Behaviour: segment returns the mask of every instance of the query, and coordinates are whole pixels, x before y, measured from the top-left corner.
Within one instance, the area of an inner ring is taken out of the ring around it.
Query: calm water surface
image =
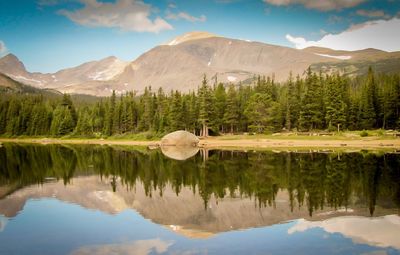
[[[212,151],[208,152],[168,151],[166,157],[161,151],[130,147],[51,145],[27,145],[3,144],[0,148],[0,254],[400,254],[400,154],[386,153],[269,152]],[[193,154],[197,154],[183,161],[170,158],[187,158]]]

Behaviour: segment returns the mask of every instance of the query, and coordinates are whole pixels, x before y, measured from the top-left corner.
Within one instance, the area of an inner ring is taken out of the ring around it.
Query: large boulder
[[[166,134],[161,140],[161,146],[191,146],[195,147],[199,144],[199,139],[193,134],[189,132],[181,130]]]

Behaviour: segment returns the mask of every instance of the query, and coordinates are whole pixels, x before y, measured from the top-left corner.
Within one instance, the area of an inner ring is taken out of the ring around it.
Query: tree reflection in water
[[[348,207],[350,203],[367,206],[372,216],[377,205],[386,208],[400,208],[400,155],[393,153],[375,153],[365,152],[343,153],[327,153],[313,152],[307,153],[285,152],[275,153],[270,151],[256,152],[229,151],[219,150],[210,151],[205,162],[204,155],[199,154],[184,161],[170,159],[157,150],[150,151],[144,148],[77,145],[28,145],[4,144],[0,149],[0,186],[11,188],[8,192],[0,192],[1,197],[16,189],[32,184],[43,184],[51,178],[62,179],[67,186],[73,177],[96,174],[111,179],[112,191],[116,191],[118,184],[128,189],[134,188],[138,180],[142,184],[148,197],[157,191],[161,196],[166,186],[170,185],[178,196],[183,187],[190,188],[202,196],[205,208],[212,195],[219,199],[229,196],[251,197],[255,199],[259,207],[275,206],[278,190],[288,191],[292,212],[295,207],[306,206],[310,214],[327,206],[334,208]]]

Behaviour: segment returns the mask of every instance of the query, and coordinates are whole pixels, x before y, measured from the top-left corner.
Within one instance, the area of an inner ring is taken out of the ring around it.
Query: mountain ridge
[[[369,66],[377,67],[380,72],[396,72],[400,66],[400,52],[387,52],[375,49],[367,49],[356,51],[341,51],[318,47],[310,47],[302,50],[259,42],[254,42],[223,37],[206,32],[196,31],[176,37],[167,43],[156,46],[132,61],[126,62],[112,56],[99,60],[87,62],[77,66],[60,70],[54,73],[31,73],[26,70],[24,64],[14,55],[10,54],[0,59],[0,72],[18,81],[35,87],[56,89],[62,92],[106,96],[111,94],[114,89],[119,94],[134,90],[140,94],[145,88],[150,86],[155,89],[162,88],[166,91],[177,90],[184,92],[196,90],[203,76],[210,78],[217,78],[220,82],[237,84],[241,82],[252,80],[254,76],[260,75],[273,77],[278,82],[285,81],[290,73],[302,76],[305,70],[309,67],[316,71],[321,70],[326,73],[339,72],[353,76],[364,74]]]

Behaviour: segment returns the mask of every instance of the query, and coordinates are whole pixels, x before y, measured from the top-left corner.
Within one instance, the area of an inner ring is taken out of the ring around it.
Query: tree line
[[[55,136],[75,135],[80,136],[108,136],[122,134],[132,134],[149,131],[159,134],[181,129],[185,129],[198,135],[247,132],[264,133],[286,130],[290,131],[337,130],[400,129],[400,75],[376,74],[370,68],[367,75],[351,78],[336,73],[325,75],[307,70],[304,77],[290,75],[286,82],[276,83],[273,78],[257,76],[253,85],[239,85],[219,83],[216,79],[209,82],[205,76],[197,90],[186,94],[178,91],[165,92],[162,88],[152,92],[151,87],[146,87],[143,94],[139,96],[132,92],[117,96],[115,92],[109,97],[90,104],[76,106],[69,95],[65,94],[61,100],[49,99],[43,96],[25,95],[18,95],[3,97],[0,102],[0,134],[15,136],[23,135],[34,136],[50,135]]]

